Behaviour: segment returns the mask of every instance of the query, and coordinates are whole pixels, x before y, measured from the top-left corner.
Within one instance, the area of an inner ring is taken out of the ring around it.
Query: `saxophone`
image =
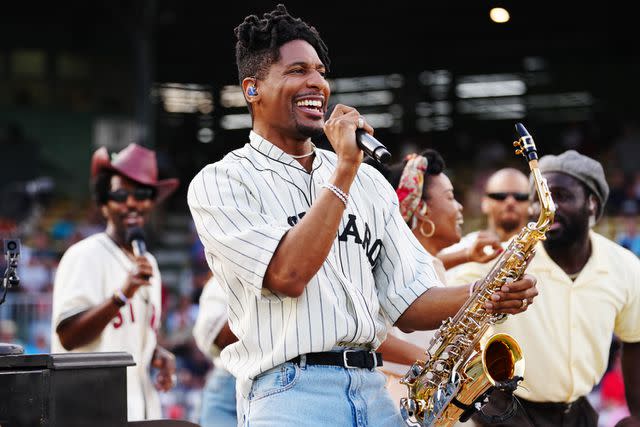
[[[425,352],[426,359],[414,363],[400,382],[408,387],[408,397],[401,399],[400,410],[407,425],[415,427],[440,426],[451,426],[461,417],[468,418],[480,405],[490,387],[509,382],[516,383],[522,379],[525,364],[521,349],[515,339],[507,334],[496,334],[490,338],[481,349],[480,340],[490,326],[505,319],[507,314],[488,313],[484,308],[484,303],[509,280],[516,280],[521,277],[535,252],[535,243],[545,239],[545,234],[554,220],[555,206],[546,182],[539,171],[537,150],[532,137],[520,122],[514,126],[520,138],[513,143],[517,155],[522,154],[528,162],[541,207],[538,221],[528,223],[512,241],[484,279],[476,283],[472,294],[454,317],[445,320],[435,334]]]

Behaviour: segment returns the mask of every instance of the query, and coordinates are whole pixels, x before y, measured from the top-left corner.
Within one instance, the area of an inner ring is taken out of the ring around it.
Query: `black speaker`
[[[23,355],[9,355],[0,357],[0,427],[87,427],[127,427],[126,367],[135,365],[131,355],[124,352],[112,353],[82,353]]]

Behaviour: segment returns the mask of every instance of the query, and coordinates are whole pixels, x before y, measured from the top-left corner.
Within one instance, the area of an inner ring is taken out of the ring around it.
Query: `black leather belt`
[[[346,368],[359,368],[372,369],[383,365],[382,354],[373,351],[357,350],[345,350],[341,352],[325,352],[309,353],[305,354],[306,358],[306,364],[313,365],[323,365],[338,366]],[[289,360],[293,363],[300,364],[301,355]]]
[[[570,403],[558,402],[536,402],[523,399],[519,399],[522,401],[528,406],[553,412],[560,413],[569,413],[574,406],[578,407],[586,401],[588,400],[583,396]]]

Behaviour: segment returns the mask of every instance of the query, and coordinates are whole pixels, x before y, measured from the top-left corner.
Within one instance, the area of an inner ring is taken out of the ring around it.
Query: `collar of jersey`
[[[293,158],[288,154],[275,145],[252,130],[249,136],[251,147],[260,153],[269,158],[286,166],[289,166],[302,171],[306,172],[306,171],[297,160]],[[314,171],[322,165],[322,156],[319,149],[316,148],[316,155],[313,161],[312,169]]]

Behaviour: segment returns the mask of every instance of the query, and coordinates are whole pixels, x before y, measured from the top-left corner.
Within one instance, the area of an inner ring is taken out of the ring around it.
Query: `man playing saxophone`
[[[606,368],[612,333],[624,342],[622,360],[627,402],[631,415],[618,425],[640,425],[640,336],[640,261],[630,252],[590,229],[602,215],[609,190],[602,167],[599,162],[571,150],[558,156],[548,155],[540,159],[539,168],[548,185],[557,208],[554,223],[546,234],[547,239],[537,247],[537,253],[526,271],[538,278],[539,295],[534,307],[521,315],[509,317],[504,323],[493,326],[491,332],[505,332],[511,334],[521,345],[527,365],[525,379],[515,393],[522,405],[515,416],[498,425],[507,426],[598,426],[598,415],[585,397],[600,379]],[[487,264],[470,263],[459,269],[451,280],[453,284],[481,279],[491,266]],[[510,401],[494,392],[488,405],[482,410],[488,414],[501,412]],[[533,197],[533,212],[539,211],[538,199]]]

